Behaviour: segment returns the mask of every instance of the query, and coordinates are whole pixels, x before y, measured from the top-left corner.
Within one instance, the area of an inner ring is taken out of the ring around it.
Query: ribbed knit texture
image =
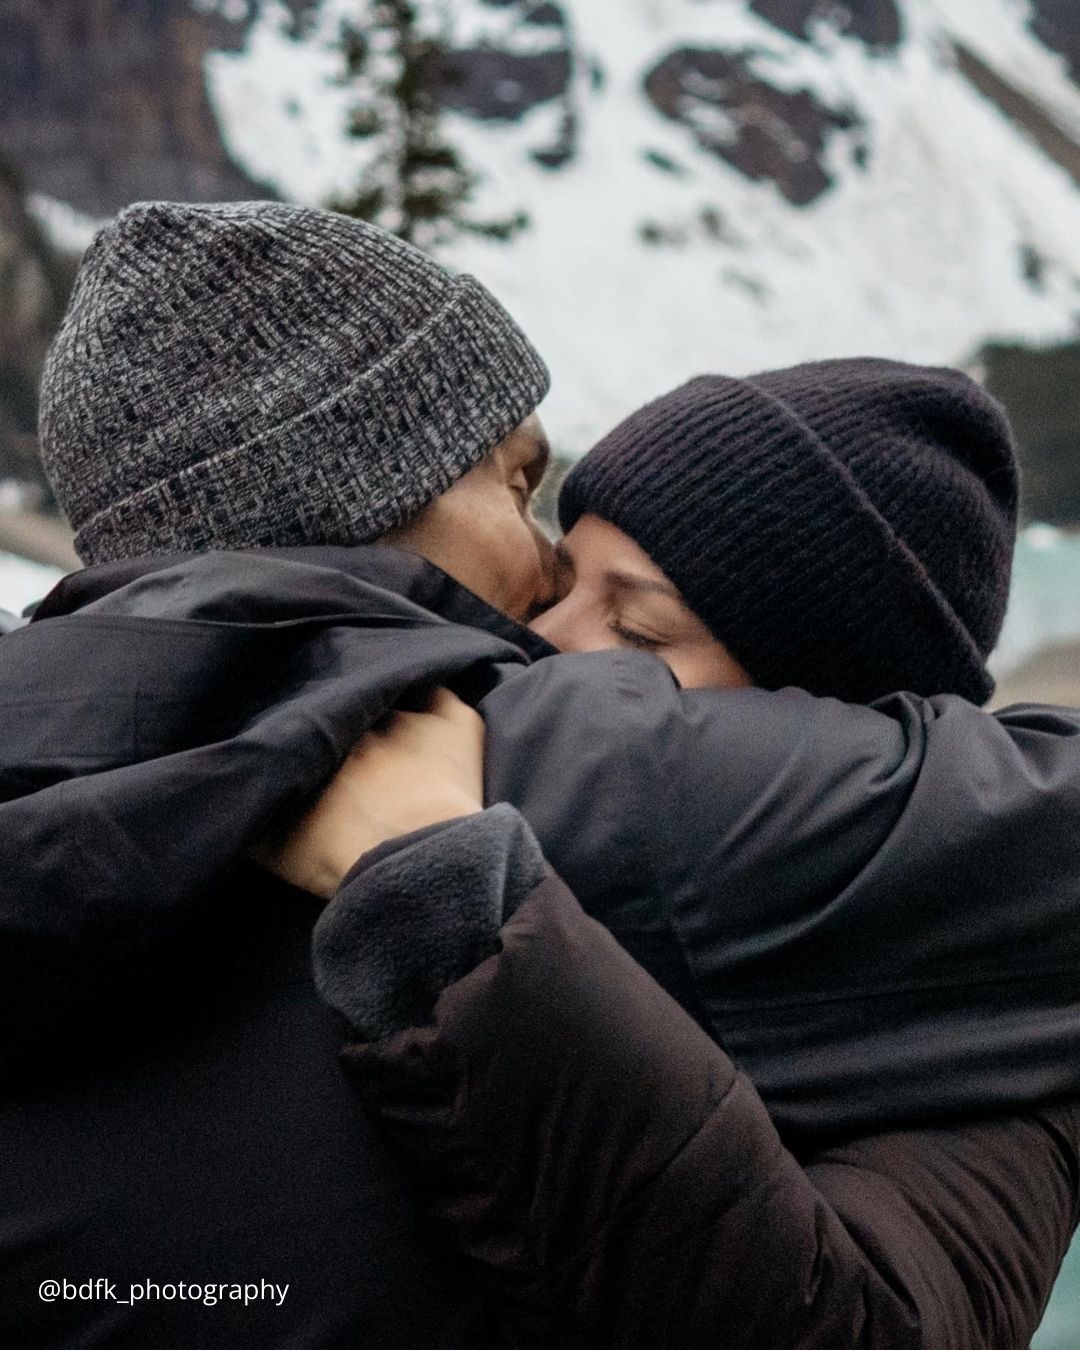
[[[688,603],[763,688],[792,685],[855,702],[867,702],[899,688],[929,696],[951,691],[983,704],[995,687],[984,663],[999,636],[1007,601],[1017,521],[1018,469],[1008,421],[1001,406],[962,372],[866,358],[812,363],[743,379],[701,376],[636,412],[601,441],[569,474],[560,497],[560,519],[566,531],[585,513],[594,513],[630,535],[679,588]]]
[[[154,202],[133,205],[99,233],[84,259],[65,318],[50,352],[42,385],[40,416],[42,456],[49,479],[76,532],[76,550],[87,564],[163,552],[309,543],[367,543],[404,521],[448,488],[534,410],[549,386],[546,367],[507,313],[474,278],[452,276],[412,247],[372,226],[338,214],[275,203],[194,205]]]

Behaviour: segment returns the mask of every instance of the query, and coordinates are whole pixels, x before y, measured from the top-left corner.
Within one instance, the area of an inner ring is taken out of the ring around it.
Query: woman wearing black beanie
[[[826,1097],[895,1092],[896,1074],[875,1055],[883,1044],[901,1067],[932,1044],[931,1094],[947,1079],[946,1048],[975,1053],[1019,1025],[1018,1039],[1000,1050],[987,1085],[991,1104],[1043,1023],[1034,991],[1016,1017],[972,1014],[969,964],[955,978],[944,1024],[897,1028],[893,1001],[903,982],[904,929],[933,945],[948,928],[950,890],[961,891],[972,837],[943,813],[950,882],[921,915],[921,897],[906,894],[890,931],[889,867],[857,841],[882,785],[876,773],[840,786],[861,799],[860,823],[807,829],[823,802],[796,760],[782,782],[770,779],[738,822],[691,812],[663,782],[692,737],[653,759],[630,732],[617,765],[629,780],[642,765],[651,792],[645,809],[691,854],[700,845],[716,868],[712,891],[687,916],[690,862],[632,846],[645,818],[596,764],[594,811],[635,861],[617,942],[610,909],[587,916],[550,868],[529,828],[484,775],[484,724],[446,693],[428,715],[404,714],[365,741],[333,825],[373,810],[379,845],[360,858],[316,927],[313,961],[322,992],[354,1030],[342,1062],[445,1233],[490,1278],[501,1345],[697,1350],[722,1344],[749,1350],[1017,1350],[1028,1345],[1075,1220],[1079,1108],[1066,1101],[1001,1118],[949,1120],[931,1134],[917,1112],[861,1138],[849,1115],[835,1133],[773,1128],[732,1020],[709,1012],[735,998],[739,977],[715,952],[747,914],[748,886],[761,888],[747,937],[756,988],[746,1027],[822,1076]],[[686,688],[800,685],[816,693],[867,703],[899,688],[985,701],[993,687],[984,663],[1003,621],[1015,531],[1018,471],[1002,410],[962,374],[869,360],[821,363],[742,380],[699,378],[624,421],[571,472],[562,493],[558,601],[533,627],[570,652],[629,645],[656,652]],[[806,985],[797,960],[760,986],[761,969],[797,929],[812,948],[838,914],[846,941],[824,943],[845,987]],[[464,790],[465,806],[400,839],[384,832],[387,799],[438,796],[439,779]],[[610,679],[624,677],[652,748],[674,728],[625,671],[654,664],[621,657],[603,664]],[[770,839],[794,838],[786,853],[763,845],[756,882],[723,866],[762,825]],[[443,965],[420,998],[422,958],[404,980],[386,954],[436,950]],[[560,762],[561,737],[530,740],[525,773]],[[854,873],[868,874],[867,925],[846,925]],[[809,857],[826,836],[844,879],[839,895]],[[785,906],[786,869],[817,878],[805,907]],[[838,1029],[838,1045],[823,1052],[807,1037],[806,1008]],[[921,968],[913,996],[928,1008],[943,982]],[[780,1122],[798,1094],[773,1091],[769,1104]],[[676,694],[690,721],[712,696]],[[723,760],[701,797],[741,767]],[[649,977],[629,957],[660,950]],[[831,708],[830,713],[875,720],[879,711]],[[726,700],[728,717],[764,694]],[[996,808],[991,772],[977,789]],[[573,818],[574,835],[589,840],[588,821]],[[1048,1140],[1064,1162],[1046,1167]]]
[[[700,376],[631,415],[598,443],[568,475],[560,496],[559,602],[533,625],[556,646],[573,651],[627,645],[652,650],[668,661],[684,686],[792,686],[854,702],[868,702],[900,688],[928,696],[953,692],[981,705],[994,691],[986,663],[1004,619],[1016,530],[1019,475],[1010,429],[1001,405],[961,372],[866,358],[809,363],[748,378]]]

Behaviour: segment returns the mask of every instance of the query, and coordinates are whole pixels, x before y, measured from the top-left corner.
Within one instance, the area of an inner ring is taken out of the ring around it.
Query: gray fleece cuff
[[[497,930],[547,874],[547,864],[530,828],[514,807],[500,803],[478,814],[420,831],[365,855],[349,874],[313,929],[313,959],[316,984],[323,999],[343,1014],[358,1034],[371,1041],[401,1028],[427,1023],[438,995],[494,951]]]

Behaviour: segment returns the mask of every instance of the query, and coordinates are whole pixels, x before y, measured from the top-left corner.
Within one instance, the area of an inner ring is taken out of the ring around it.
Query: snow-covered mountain
[[[440,250],[449,262],[477,273],[504,297],[548,357],[556,380],[546,414],[559,443],[574,451],[627,409],[697,369],[744,370],[817,356],[866,352],[930,361],[964,362],[989,339],[1052,343],[1075,334],[1080,306],[1080,7],[1063,0],[665,0],[420,0],[420,21],[442,49],[435,70],[448,138],[477,178],[468,209],[478,219],[528,218],[509,243],[459,231]],[[207,95],[231,161],[285,197],[316,203],[349,194],[374,166],[380,139],[349,136],[349,118],[374,90],[345,74],[342,25],[365,31],[368,1],[197,0],[243,36],[204,57]]]
[[[630,407],[699,369],[742,371],[816,356],[869,352],[929,361],[969,362],[987,341],[1053,344],[1074,336],[1080,311],[1080,5],[1067,0],[411,0],[15,0],[0,12],[0,150],[24,173],[36,215],[65,247],[97,219],[137,196],[233,197],[271,193],[313,204],[352,197],[372,184],[400,127],[375,114],[396,80],[394,51],[380,31],[388,14],[407,15],[430,48],[423,72],[443,111],[440,133],[474,179],[463,219],[522,222],[508,240],[454,227],[437,247],[448,262],[479,274],[506,300],[549,359],[556,381],[545,413],[558,445],[573,454]]]

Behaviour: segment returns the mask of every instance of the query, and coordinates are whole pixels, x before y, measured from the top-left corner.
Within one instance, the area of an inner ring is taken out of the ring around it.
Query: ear
[[[500,475],[507,478],[524,471],[532,492],[538,487],[547,469],[551,454],[550,445],[539,417],[534,412],[509,433],[491,452]]]

